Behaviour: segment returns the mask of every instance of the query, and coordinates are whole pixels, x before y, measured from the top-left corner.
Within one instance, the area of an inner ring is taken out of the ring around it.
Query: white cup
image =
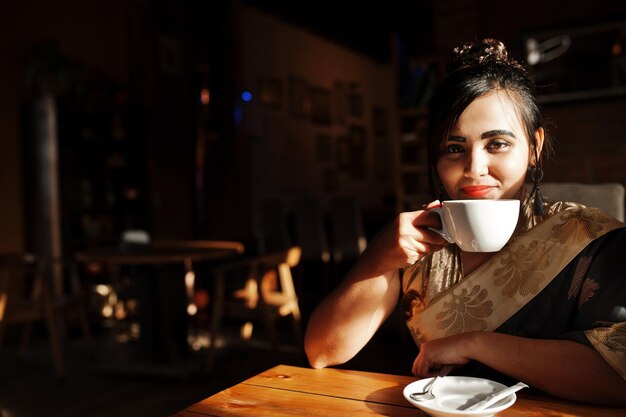
[[[430,210],[439,215],[442,223],[442,229],[429,228],[438,233],[448,241],[457,244],[463,251],[472,252],[497,252],[508,242],[516,227],[519,215],[520,201],[512,199],[500,200],[452,200],[444,201],[441,207]]]

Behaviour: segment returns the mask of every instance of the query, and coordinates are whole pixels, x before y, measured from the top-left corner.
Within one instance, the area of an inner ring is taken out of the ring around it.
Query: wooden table
[[[186,358],[187,346],[187,320],[183,265],[187,268],[191,268],[191,263],[220,261],[241,254],[244,246],[233,242],[214,241],[215,245],[203,247],[195,246],[188,241],[167,241],[171,244],[145,245],[129,247],[101,247],[78,252],[74,255],[77,261],[85,264],[96,263],[102,265],[117,276],[121,267],[158,267],[159,279],[146,279],[139,277],[142,286],[141,307],[145,314],[141,314],[141,329],[142,361],[147,363],[147,372],[154,362],[164,363],[177,362]],[[215,342],[218,324],[212,320],[211,346],[207,361],[207,368],[211,368],[215,352]],[[167,265],[181,265],[181,270],[164,269]],[[213,284],[217,288],[223,287],[223,282]],[[212,311],[212,317],[218,317],[217,311]],[[136,368],[142,368],[142,363],[135,363]],[[212,302],[213,310],[220,303]]]
[[[414,417],[427,415],[407,402],[402,394],[404,387],[416,379],[412,377],[327,368],[318,370],[280,365],[214,395],[175,414],[176,417],[220,416],[253,416],[257,417],[306,416],[409,416]],[[594,406],[570,402],[538,394],[529,393],[519,395],[515,405],[497,415],[504,417],[522,416],[579,417],[622,417],[626,415],[626,409],[620,409]]]
[[[98,248],[77,252],[75,256],[78,261],[86,263],[92,262],[118,266],[129,265],[153,265],[182,264],[186,261],[198,262],[203,261],[211,261],[225,258],[237,253],[229,249],[204,249],[200,248],[160,247],[144,246],[146,247],[137,247],[130,249],[125,249],[117,247],[108,247]]]

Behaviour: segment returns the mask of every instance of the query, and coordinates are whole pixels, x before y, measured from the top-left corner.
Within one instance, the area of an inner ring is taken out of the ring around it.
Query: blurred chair
[[[53,362],[56,373],[62,379],[65,375],[65,370],[60,338],[60,333],[54,307],[50,284],[46,282],[44,269],[46,266],[41,260],[30,254],[1,254],[0,259],[0,343],[4,335],[7,324],[20,323],[26,324],[20,345],[19,354],[24,355],[30,336],[30,326],[37,321],[44,321],[46,325]]]
[[[346,270],[366,248],[367,242],[364,231],[362,215],[358,203],[352,198],[336,198],[331,201],[330,218],[330,230],[332,259],[335,266],[336,274],[336,278],[339,279],[347,272]]]
[[[601,183],[595,184],[564,182],[548,182],[541,185],[542,194],[551,200],[562,201],[570,201],[580,203],[590,207],[596,207],[619,220],[624,222],[625,214],[625,189],[623,185],[619,183]]]
[[[298,246],[290,248],[231,262],[224,263],[213,268],[215,276],[215,284],[213,298],[213,314],[211,326],[210,359],[208,365],[211,370],[215,359],[217,339],[221,329],[222,321],[225,317],[243,320],[240,332],[241,339],[250,340],[253,329],[253,320],[257,319],[261,320],[274,350],[278,350],[280,345],[280,339],[276,323],[279,318],[291,316],[293,332],[297,346],[302,344],[302,334],[300,310],[291,271],[300,261],[302,252]],[[243,271],[245,278],[243,287],[227,295],[225,290],[227,275],[234,271]]]

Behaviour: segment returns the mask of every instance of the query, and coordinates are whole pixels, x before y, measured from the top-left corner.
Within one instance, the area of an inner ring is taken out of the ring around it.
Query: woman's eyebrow
[[[496,136],[509,136],[516,139],[516,137],[512,132],[508,130],[496,129],[497,130],[492,130],[485,132],[481,134],[481,139],[485,139],[490,138]]]

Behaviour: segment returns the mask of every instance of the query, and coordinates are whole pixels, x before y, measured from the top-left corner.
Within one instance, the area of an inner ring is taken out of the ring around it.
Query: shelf
[[[612,87],[614,88],[599,89],[595,89],[547,94],[538,96],[538,102],[542,104],[548,104],[565,103],[596,99],[601,98],[614,98],[626,96],[626,87]]]
[[[410,165],[405,164],[401,165],[400,170],[404,173],[412,173],[423,174],[427,174],[428,170],[427,171],[427,166],[421,164],[411,165]]]

